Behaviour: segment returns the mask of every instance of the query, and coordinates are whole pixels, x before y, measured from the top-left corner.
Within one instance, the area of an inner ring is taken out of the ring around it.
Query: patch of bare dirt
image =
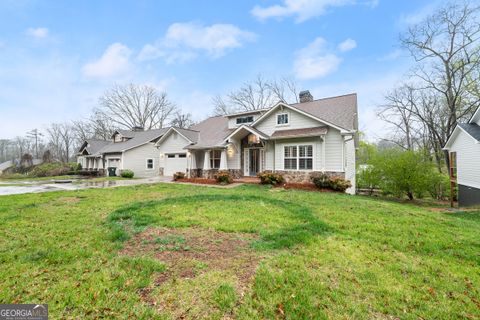
[[[251,242],[258,239],[258,235],[243,233],[230,233],[194,227],[181,229],[165,228],[150,228],[130,239],[120,253],[131,256],[147,255],[153,257],[166,264],[167,270],[159,275],[155,280],[154,285],[159,286],[172,279],[191,279],[207,271],[225,271],[234,272],[238,280],[240,293],[245,291],[252,280],[259,262],[262,257],[250,247]],[[150,301],[149,296],[151,289],[144,288],[139,293],[146,302]]]

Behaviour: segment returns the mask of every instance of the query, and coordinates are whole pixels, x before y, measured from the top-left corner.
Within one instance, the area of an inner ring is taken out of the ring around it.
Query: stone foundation
[[[310,176],[314,173],[322,173],[319,171],[290,171],[276,170],[275,173],[281,174],[284,178],[286,182],[297,183],[302,183],[311,182]],[[326,172],[322,172],[332,178],[335,177],[345,179],[345,174],[344,172],[340,172],[324,171]]]
[[[214,179],[215,174],[220,170],[216,169],[204,170],[202,169],[190,169],[192,170],[187,170],[187,175],[188,175],[192,178],[199,178]],[[228,170],[234,179],[237,179],[243,176],[242,171],[243,170],[237,169],[228,169]]]

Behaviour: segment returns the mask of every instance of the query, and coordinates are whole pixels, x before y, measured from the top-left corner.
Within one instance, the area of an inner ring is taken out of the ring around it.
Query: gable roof
[[[457,125],[473,138],[478,142],[480,142],[480,126],[475,123],[470,123],[466,124],[464,123],[460,123]]]
[[[163,128],[161,129],[156,129],[144,131],[129,131],[133,137],[127,141],[115,143],[111,142],[106,146],[100,150],[100,153],[116,153],[123,152],[142,145],[152,141],[162,136],[169,128]],[[119,131],[122,135],[123,133]]]
[[[242,130],[245,130],[256,135],[265,140],[268,140],[269,136],[266,134],[253,127],[246,125],[241,125],[228,135],[225,139],[226,140],[230,139],[234,135]]]
[[[348,130],[357,130],[358,128],[357,94],[355,93],[319,99],[309,102],[305,102],[292,104],[290,105],[316,117],[332,124]]]
[[[214,116],[216,117],[211,117],[191,127],[190,129],[199,132],[198,136],[198,140],[196,144],[187,148],[192,149],[198,149],[216,147],[221,147],[225,146],[224,140],[229,134],[236,129],[228,129],[228,118],[225,116]]]
[[[357,94],[349,94],[342,96],[320,99],[308,102],[296,103],[290,105],[283,102],[279,102],[268,111],[258,118],[252,125],[253,126],[262,121],[278,107],[284,107],[289,108],[313,119],[335,128],[341,131],[356,131],[358,128],[357,103]]]
[[[83,151],[85,149],[89,155],[93,155],[98,154],[99,151],[106,146],[111,143],[110,141],[95,139],[87,139],[82,145],[80,149],[79,148],[79,153]]]
[[[459,130],[463,131],[464,132],[478,143],[480,143],[480,126],[479,126],[475,123],[457,123],[457,124],[448,139],[443,148],[444,150],[448,150],[451,145],[455,139],[458,135]]]
[[[167,138],[170,133],[171,132],[175,132],[179,134],[180,135],[191,144],[195,143],[199,140],[198,139],[199,132],[194,130],[178,128],[174,127],[170,127],[160,138],[156,143],[157,147],[163,141]]]

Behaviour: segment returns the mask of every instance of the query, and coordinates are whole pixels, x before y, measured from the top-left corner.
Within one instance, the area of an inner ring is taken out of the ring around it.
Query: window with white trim
[[[211,150],[210,153],[210,165],[212,169],[218,169],[220,168],[221,154],[221,150]]]
[[[250,123],[254,121],[253,116],[244,116],[246,117],[242,117],[236,118],[236,124],[241,124]]]
[[[294,145],[292,146],[284,146],[284,170],[313,170],[313,145]]]
[[[154,159],[150,158],[146,160],[146,169],[149,170],[153,170],[154,168]]]
[[[285,125],[289,123],[289,118],[288,113],[280,113],[282,114],[277,114],[277,125]]]
[[[297,170],[297,146],[285,146],[284,149],[284,169],[287,170]]]
[[[299,148],[299,170],[312,170],[313,168],[313,146],[311,145],[300,145]]]

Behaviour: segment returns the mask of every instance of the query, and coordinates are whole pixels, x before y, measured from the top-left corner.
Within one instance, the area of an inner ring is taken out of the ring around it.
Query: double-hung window
[[[285,146],[284,149],[284,169],[287,170],[297,170],[297,146]]]
[[[154,160],[150,158],[151,159],[147,159],[146,163],[146,167],[149,171],[150,170],[154,169]]]
[[[216,169],[220,168],[221,154],[221,150],[211,150],[210,153],[210,165],[212,169]]]
[[[289,117],[288,113],[282,113],[277,115],[277,125],[287,125],[289,122]]]
[[[284,170],[313,170],[313,145],[294,145],[292,146],[284,146]]]
[[[299,170],[312,170],[313,168],[313,146],[311,145],[300,145],[299,148]]]

